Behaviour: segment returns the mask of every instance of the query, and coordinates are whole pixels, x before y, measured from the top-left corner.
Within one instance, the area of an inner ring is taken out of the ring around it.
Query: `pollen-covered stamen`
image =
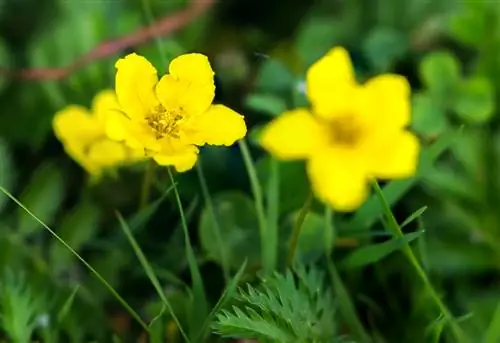
[[[346,115],[333,119],[329,124],[329,132],[333,143],[336,144],[346,146],[352,146],[357,144],[362,136],[362,128],[359,122],[351,115]]]
[[[168,110],[163,107],[160,103],[159,105],[155,106],[146,119],[149,126],[153,131],[157,140],[158,140],[166,136],[170,136],[174,138],[179,138],[178,131],[178,123],[182,118],[181,111],[172,110]]]

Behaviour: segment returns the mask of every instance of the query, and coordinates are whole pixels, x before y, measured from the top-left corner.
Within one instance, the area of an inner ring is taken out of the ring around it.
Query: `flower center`
[[[339,145],[352,147],[358,143],[362,135],[362,128],[359,122],[351,114],[347,114],[334,119],[328,123],[328,127],[332,143]]]
[[[179,134],[178,122],[183,118],[181,110],[175,110],[165,109],[164,105],[158,104],[160,105],[155,106],[146,118],[147,123],[154,133],[157,140],[158,140],[166,136],[170,136],[174,138],[179,138]]]

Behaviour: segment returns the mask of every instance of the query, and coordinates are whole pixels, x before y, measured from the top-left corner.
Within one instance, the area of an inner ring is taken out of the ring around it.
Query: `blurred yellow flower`
[[[190,170],[196,162],[198,154],[198,146],[206,144],[227,146],[244,137],[247,131],[243,116],[222,105],[211,105],[215,94],[214,73],[206,56],[195,53],[182,55],[172,60],[169,66],[169,73],[164,75],[158,80],[157,71],[146,58],[133,53],[116,62],[116,93],[123,112],[119,115],[114,115],[107,125],[108,136],[116,140],[125,141],[130,147],[142,149],[160,165],[172,165],[180,172]]]
[[[93,100],[91,111],[84,107],[76,105],[70,105],[55,114],[52,122],[54,133],[64,146],[66,152],[90,174],[95,177],[100,176],[104,169],[115,167],[126,164],[132,163],[144,158],[143,150],[134,150],[120,142],[109,139],[106,134],[105,125],[109,116],[115,114],[119,109],[115,94],[113,90],[104,90],[95,96]]]
[[[416,172],[420,147],[418,138],[405,129],[410,122],[410,86],[404,77],[392,74],[384,74],[373,78],[362,84],[357,84],[348,51],[340,47],[336,47],[311,66],[307,73],[306,84],[306,91],[311,104],[311,110],[300,108],[284,113],[264,128],[261,138],[261,145],[278,159],[287,160],[307,159],[307,170],[313,190],[317,197],[339,211],[354,211],[367,199],[370,178],[393,179],[409,177]]]

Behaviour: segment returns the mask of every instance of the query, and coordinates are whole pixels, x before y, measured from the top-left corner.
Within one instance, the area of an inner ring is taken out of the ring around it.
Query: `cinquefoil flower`
[[[52,124],[55,135],[62,143],[67,154],[83,167],[88,173],[95,177],[99,177],[105,169],[136,162],[144,158],[143,150],[134,150],[122,143],[109,139],[106,134],[105,125],[108,119],[109,115],[113,115],[119,109],[114,90],[104,90],[94,97],[91,110],[79,105],[70,105],[55,114]]]
[[[307,170],[315,195],[338,211],[352,211],[359,207],[366,199],[369,191],[369,182],[371,178],[394,179],[409,177],[416,172],[419,152],[419,140],[406,129],[410,121],[410,86],[404,77],[392,74],[384,74],[373,78],[362,84],[357,83],[349,55],[345,49],[338,46],[311,66],[306,76],[306,90],[312,109],[300,108],[284,113],[269,124],[262,132],[261,141],[262,146],[278,159],[287,160],[307,159]]]
[[[157,71],[145,57],[132,53],[116,62],[116,92],[121,108],[121,115],[116,115],[108,122],[107,131],[110,138],[125,141],[130,147],[142,149],[160,165],[172,165],[180,172],[191,169],[197,161],[198,147],[205,144],[229,146],[245,136],[247,130],[243,117],[234,111],[223,105],[211,105],[215,94],[214,73],[206,56],[196,53],[181,55],[170,62],[168,74],[164,75],[158,80]]]

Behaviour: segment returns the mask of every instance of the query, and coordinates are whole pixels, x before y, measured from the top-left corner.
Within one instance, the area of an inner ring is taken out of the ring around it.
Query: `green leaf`
[[[254,110],[266,114],[273,116],[277,116],[287,110],[286,102],[280,97],[272,95],[266,94],[250,94],[245,101],[245,105]]]
[[[296,46],[297,52],[304,62],[304,66],[306,67],[310,65],[327,53],[332,47],[339,44],[342,38],[343,33],[342,26],[342,22],[334,21],[330,18],[321,18],[313,17],[303,23],[299,30],[300,30],[296,40]]]
[[[343,267],[352,269],[361,267],[378,262],[393,252],[401,249],[405,245],[416,239],[422,235],[425,231],[418,231],[407,234],[402,237],[396,237],[386,242],[366,246],[358,249],[351,253],[341,261]]]
[[[326,249],[324,240],[325,234],[325,221],[323,216],[312,212],[309,212],[305,218],[300,232],[296,254],[298,255],[295,257],[305,265],[313,263],[323,255]],[[291,227],[287,231],[291,233],[293,225],[296,223],[299,212],[296,212],[290,216],[290,221]]]
[[[279,188],[279,199],[280,206],[279,210],[280,214],[289,213],[295,210],[300,209],[302,205],[307,197],[309,190],[309,182],[305,168],[305,164],[301,161],[285,161],[287,162],[278,161],[279,177],[280,181]],[[269,166],[271,162],[271,157],[266,156],[259,160],[257,164],[257,172],[263,188],[267,188],[269,180]]]
[[[63,199],[64,191],[63,177],[55,165],[51,163],[46,163],[36,170],[27,187],[20,197],[20,201],[28,208],[43,222],[49,225],[54,222],[55,216]],[[30,235],[41,226],[29,216],[23,209],[19,209],[18,224],[19,232],[24,235]]]
[[[274,59],[267,59],[263,64],[258,73],[256,83],[256,87],[259,91],[272,93],[275,92],[286,92],[290,91],[293,85],[294,81],[294,76],[284,63],[278,60]]]
[[[7,48],[7,46],[4,40],[0,38],[0,66],[1,64],[3,68],[10,68],[11,63],[10,58],[10,54]],[[0,92],[4,87],[7,81],[7,77],[0,77]]]
[[[493,115],[495,108],[495,98],[493,86],[491,84],[486,78],[480,77],[474,77],[463,81],[458,86],[456,96],[453,100],[452,107],[458,116],[466,122],[473,124],[482,124],[488,121]]]
[[[207,253],[209,257],[220,263],[222,262],[222,256],[226,256],[232,268],[239,268],[247,258],[250,267],[256,267],[260,262],[260,242],[257,217],[253,201],[243,193],[230,191],[213,196],[213,209],[220,228],[220,232],[223,239],[222,244],[218,244],[218,235],[208,208],[206,206],[202,211],[199,224],[199,231],[201,243],[203,248]]]
[[[376,27],[375,29],[371,30],[363,43],[362,49],[376,71],[383,72],[390,70],[396,61],[404,55],[408,47],[408,40],[402,32],[390,27]]]
[[[462,9],[456,13],[452,14],[448,23],[448,30],[452,37],[462,43],[472,46],[477,46],[483,42],[483,38],[488,34],[489,29],[487,20],[485,20],[488,13],[488,6],[487,2],[481,1],[462,1],[458,3],[462,6]]]
[[[14,180],[14,167],[12,163],[10,153],[8,147],[4,141],[0,138],[0,186],[1,186],[10,191],[12,191]],[[0,194],[0,212],[1,212],[6,203],[8,199],[4,194]]]
[[[445,132],[448,126],[448,121],[445,110],[430,96],[424,93],[420,93],[413,96],[412,109],[412,128],[418,133],[426,137],[436,137]]]
[[[424,84],[428,87],[430,92],[441,100],[445,100],[453,92],[455,85],[459,83],[461,78],[461,74],[459,62],[453,54],[445,51],[436,51],[426,55],[420,65],[420,76]]]
[[[489,326],[487,330],[486,331],[485,336],[484,343],[496,343],[500,341],[500,302],[499,302],[495,311],[493,317]]]
[[[57,232],[62,239],[76,251],[80,250],[84,244],[94,237],[98,227],[99,215],[100,214],[98,208],[89,202],[82,202],[63,218],[60,226]],[[50,248],[51,263],[57,268],[65,268],[73,261],[71,260],[72,254],[66,248],[57,242],[53,242]]]

